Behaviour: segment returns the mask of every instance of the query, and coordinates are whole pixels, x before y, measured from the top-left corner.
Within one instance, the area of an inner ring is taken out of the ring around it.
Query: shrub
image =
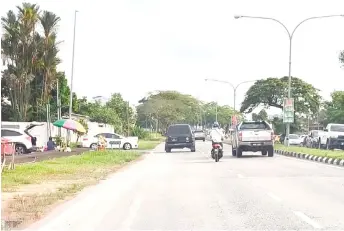
[[[131,131],[131,135],[133,136],[137,136],[140,139],[145,139],[149,137],[149,132],[138,126],[134,126]]]

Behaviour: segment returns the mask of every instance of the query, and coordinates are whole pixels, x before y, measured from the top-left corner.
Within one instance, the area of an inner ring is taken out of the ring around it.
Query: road
[[[258,154],[238,159],[230,156],[230,145],[225,145],[225,156],[216,164],[209,156],[210,142],[199,141],[196,146],[197,150],[194,154],[187,150],[178,152],[174,151],[168,154],[163,151],[163,144],[159,145],[154,154],[148,154],[143,161],[136,162],[120,171],[98,185],[85,190],[74,199],[56,208],[44,219],[29,228],[36,230],[216,230],[316,230],[320,229],[333,230],[344,230],[344,172],[343,168],[305,161],[276,155],[274,158],[263,157]]]
[[[39,162],[45,160],[62,157],[70,156],[79,154],[85,152],[89,150],[89,148],[74,148],[72,152],[62,152],[56,151],[36,152],[28,154],[16,155],[14,160],[15,164],[19,164],[31,162]],[[7,164],[10,160],[11,161],[12,156],[6,156],[6,162]]]

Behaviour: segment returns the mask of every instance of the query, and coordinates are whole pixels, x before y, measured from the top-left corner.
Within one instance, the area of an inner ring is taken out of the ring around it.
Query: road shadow
[[[172,149],[172,151],[168,153],[169,152],[161,151],[155,151],[152,153],[157,154],[186,154],[193,153],[193,152],[186,150],[180,150],[176,151],[178,150],[174,151]]]
[[[264,158],[268,156],[256,155],[243,155],[239,158],[235,157],[237,156],[228,155],[224,155],[223,158],[226,159],[238,159],[253,158]]]

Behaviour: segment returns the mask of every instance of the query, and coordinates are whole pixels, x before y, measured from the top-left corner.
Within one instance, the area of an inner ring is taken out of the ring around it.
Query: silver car
[[[204,131],[200,130],[196,130],[195,132],[194,130],[195,140],[203,140],[203,142],[205,141],[206,137],[206,135]]]

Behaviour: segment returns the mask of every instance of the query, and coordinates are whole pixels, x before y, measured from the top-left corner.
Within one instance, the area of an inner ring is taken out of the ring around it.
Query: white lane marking
[[[240,174],[237,174],[238,178],[244,178],[244,176]]]
[[[270,192],[266,194],[268,195],[268,196],[275,200],[279,202],[280,200],[281,202],[281,198]]]
[[[140,208],[142,202],[142,198],[139,196],[135,198],[131,205],[129,209],[128,215],[124,221],[123,221],[122,225],[122,229],[126,230],[130,230],[131,227],[135,219]]]
[[[308,160],[305,160],[293,157],[289,157],[278,154],[276,155],[280,158],[286,158],[293,161],[300,161],[311,164],[325,166],[331,168],[335,168],[343,170],[344,169],[343,167],[334,165],[328,164],[321,162],[316,162]]]
[[[314,228],[316,229],[320,229],[322,228],[317,222],[313,220],[303,213],[299,211],[294,211],[294,214],[300,218],[302,220],[310,225]]]

